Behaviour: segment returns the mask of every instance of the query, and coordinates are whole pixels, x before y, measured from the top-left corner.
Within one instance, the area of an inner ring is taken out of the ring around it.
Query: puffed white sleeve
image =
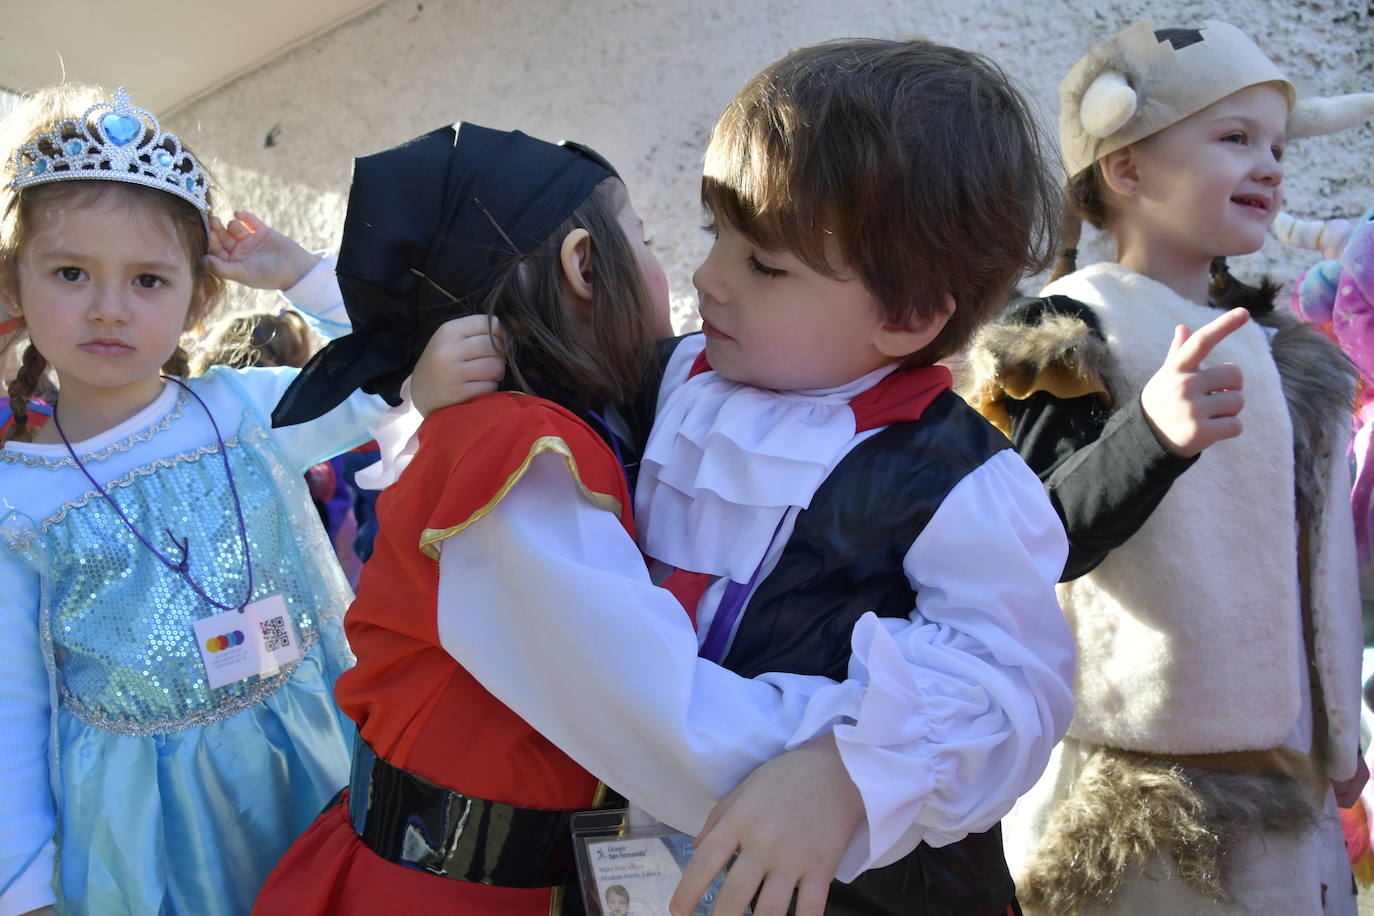
[[[38,633],[39,577],[0,547],[0,626],[5,635],[0,641],[0,916],[12,916],[55,903],[52,885],[55,861],[55,810],[49,780],[49,734],[52,713],[49,686]]]
[[[683,831],[695,832],[714,803],[760,763],[832,729],[846,765],[864,800],[866,817],[836,873],[842,881],[898,859],[924,839],[938,846],[991,826],[1038,776],[1071,715],[1072,642],[1052,590],[1066,556],[1067,542],[1040,483],[1023,463],[994,459],[955,488],[908,553],[904,568],[921,595],[910,619],[862,618],[853,635],[854,655],[846,681],[782,673],[746,679],[697,657],[696,635],[676,599],[649,582],[639,553],[613,515],[581,498],[561,458],[542,455],[496,508],[477,523],[441,543],[438,624],[442,646],[494,695],[591,772],[650,813]]]
[[[1074,642],[1053,589],[1067,557],[1066,536],[1038,478],[1010,448],[967,475],[951,491],[905,556],[904,569],[918,597],[910,619],[863,616],[855,627],[848,681],[815,691],[793,746],[809,738],[819,720],[839,722],[834,730],[841,757],[863,797],[867,818],[839,869],[842,880],[900,859],[922,841],[938,847],[993,827],[1044,771],[1051,750],[1067,730],[1073,711]],[[786,681],[787,675],[764,675],[764,680]]]
[[[371,490],[382,490],[396,481],[419,451],[419,429],[425,419],[415,407],[410,392],[410,381],[407,377],[400,390],[402,403],[388,408],[383,415],[370,424],[369,430],[378,447],[378,461],[357,471],[353,477],[358,487]]]
[[[580,494],[561,456],[544,452],[487,516],[439,543],[438,630],[442,646],[488,690],[571,757],[639,807],[680,830],[697,833],[714,803],[760,764],[778,754],[795,731],[806,697],[756,680],[748,680],[697,657],[696,636],[688,616],[672,594],[651,584],[638,548],[613,513],[595,507]]]

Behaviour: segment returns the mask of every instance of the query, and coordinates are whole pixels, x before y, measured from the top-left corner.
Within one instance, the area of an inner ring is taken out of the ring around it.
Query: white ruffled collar
[[[857,424],[849,402],[893,372],[896,364],[885,366],[844,385],[829,389],[774,391],[733,382],[710,370],[684,380],[660,396],[659,409],[642,458],[636,496],[636,521],[641,547],[648,556],[675,567],[747,582],[758,567],[785,514],[794,507],[805,508],[819,486],[855,440]],[[669,376],[682,376],[704,347],[704,338],[690,337],[680,343],[669,368]]]

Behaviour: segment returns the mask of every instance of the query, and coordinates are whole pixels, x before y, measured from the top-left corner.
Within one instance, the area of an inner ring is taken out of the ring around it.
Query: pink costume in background
[[[1374,434],[1374,207],[1360,217],[1340,258],[1320,261],[1299,277],[1292,306],[1299,317],[1323,330],[1339,344],[1358,370],[1359,378],[1355,407],[1356,431],[1352,448],[1355,465],[1352,503],[1362,595],[1368,600],[1374,596],[1374,543],[1370,542],[1374,524],[1374,468],[1368,460]]]

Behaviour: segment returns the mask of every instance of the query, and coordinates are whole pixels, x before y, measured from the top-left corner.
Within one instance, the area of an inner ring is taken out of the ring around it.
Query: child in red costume
[[[360,726],[350,792],[324,813],[284,858],[259,897],[257,912],[327,913],[421,910],[483,914],[577,912],[567,822],[570,812],[600,805],[604,792],[598,781],[454,660],[445,588],[475,588],[483,575],[497,582],[550,573],[550,568],[465,570],[455,583],[435,569],[451,537],[491,529],[489,520],[550,487],[525,515],[539,529],[560,530],[561,515],[586,504],[617,519],[618,538],[588,544],[596,570],[625,569],[625,589],[659,593],[657,611],[687,622],[681,605],[652,586],[633,542],[630,498],[620,449],[633,435],[612,435],[598,405],[630,402],[652,361],[654,340],[667,335],[666,285],[618,176],[591,151],[462,123],[357,162],[339,266],[340,285],[359,332],[322,350],[279,404],[273,421],[287,425],[317,415],[356,386],[398,401],[401,382],[439,323],[465,311],[498,315],[513,339],[508,389],[431,416],[420,429],[421,447],[403,478],[378,501],[380,532],[345,625],[359,662],[336,692],[340,705]],[[727,683],[747,698],[727,721],[692,721],[693,695],[662,703],[662,719],[682,725],[677,735],[619,732],[625,754],[657,762],[662,781],[688,782],[698,824],[713,803],[757,765],[781,752],[796,728],[806,698],[698,661],[691,626],[681,626],[677,645],[644,645],[625,676],[627,703],[646,702],[633,685],[651,685],[668,657],[700,669],[692,690],[710,692]],[[502,649],[502,664],[518,668],[532,664],[514,645]],[[580,569],[567,567],[570,589]],[[617,710],[603,713],[613,727]]]
[[[727,770],[792,746],[845,745],[838,779],[808,793],[792,785],[737,834],[738,811],[766,783],[752,777],[706,842],[739,854],[717,912],[739,912],[729,881],[769,870],[754,854],[757,823],[796,809],[804,821],[779,846],[852,829],[822,806],[859,785],[867,821],[837,874],[854,885],[834,889],[829,913],[1002,913],[1013,899],[994,824],[1039,768],[1067,716],[1068,634],[1050,593],[1063,563],[1063,539],[1038,482],[995,433],[948,392],[949,373],[927,363],[958,341],[1001,296],[1032,250],[1046,179],[1017,101],[994,68],[975,56],[919,42],[840,42],[794,53],[758,77],[729,108],[743,118],[718,129],[707,183],[721,236],[697,279],[716,335],[683,341],[669,360],[658,407],[663,446],[680,434],[686,452],[645,452],[639,490],[649,553],[677,567],[667,584],[698,617],[701,654],[757,681],[733,680],[695,656],[698,646],[679,611],[675,630],[628,567],[618,505],[589,482],[582,456],[545,453],[491,476],[514,482],[483,502],[487,490],[406,533],[438,554],[437,622],[428,638],[540,734],[637,803],[680,829],[696,829],[710,796],[732,786]],[[948,213],[921,193],[948,177],[910,169],[939,127],[965,122],[971,104],[1005,137],[964,162],[966,186],[988,189],[981,223],[958,201]],[[796,124],[799,134],[741,145],[761,155],[771,183],[797,193],[758,194],[730,168],[739,161],[728,139],[755,126]],[[430,419],[421,430],[419,455],[394,486],[422,508],[434,499],[417,481],[437,461]],[[859,143],[888,171],[806,169]],[[959,224],[958,258],[938,256],[913,227]],[[794,882],[768,872],[756,911],[783,913]],[[820,111],[872,113],[870,136],[834,131]],[[895,189],[859,207],[837,174]],[[490,409],[473,412],[476,438],[506,456],[506,437],[488,433]],[[790,753],[759,770],[776,782],[795,758]],[[767,201],[797,202],[763,218],[746,208]],[[933,252],[909,284],[912,247]],[[528,322],[506,331],[516,347],[529,343]],[[964,270],[979,251],[997,269]],[[811,893],[804,893],[797,912],[821,912]],[[383,530],[394,498],[394,489],[382,496]],[[565,271],[567,296],[585,279]],[[396,615],[375,625],[396,631]]]

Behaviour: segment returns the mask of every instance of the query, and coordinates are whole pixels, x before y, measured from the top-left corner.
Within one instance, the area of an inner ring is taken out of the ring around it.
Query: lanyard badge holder
[[[300,644],[283,597],[277,594],[252,602],[253,586],[252,563],[243,510],[228,459],[227,448],[213,416],[205,402],[188,386],[174,377],[163,376],[193,396],[204,410],[214,430],[235,507],[246,568],[246,589],[243,601],[237,604],[223,603],[213,598],[192,578],[189,568],[189,539],[177,540],[170,530],[163,529],[182,556],[174,561],[156,548],[137,528],[110,495],[95,479],[75,451],[62,428],[56,404],[52,413],[53,423],[72,460],[146,549],[169,569],[180,575],[197,595],[220,613],[194,621],[192,626],[210,689],[215,689],[252,676],[269,677],[277,673],[281,666],[296,661],[301,656]]]
[[[208,685],[212,690],[252,676],[267,678],[276,674],[279,668],[300,658],[300,646],[285,602],[281,595],[274,595],[245,605],[240,612],[228,611],[194,621],[193,626],[197,644],[206,673]]]
[[[694,850],[693,836],[677,831],[636,808],[585,811],[574,814],[570,822],[583,901],[589,916],[658,916],[668,913],[668,906]],[[723,870],[714,880],[694,910],[691,916],[710,916],[726,876]]]

